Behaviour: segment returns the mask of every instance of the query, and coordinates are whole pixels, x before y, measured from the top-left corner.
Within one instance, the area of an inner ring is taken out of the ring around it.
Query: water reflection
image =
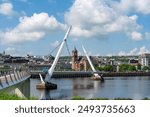
[[[40,81],[40,79],[36,78],[28,80],[20,84],[7,89],[4,89],[10,92],[14,92],[12,91],[17,87],[26,97],[30,97],[34,96],[40,99],[48,99],[46,100],[55,99],[70,99],[74,96],[79,96],[87,98],[92,98],[105,97],[111,99],[117,98],[119,97],[137,99],[141,99],[146,97],[150,98],[150,91],[149,93],[150,87],[150,77],[121,77],[109,78],[107,77],[104,83],[99,82],[101,81],[96,81],[92,80],[89,78],[62,78],[52,79],[51,83],[52,82],[55,83],[58,85],[58,89],[56,90],[40,90],[36,89],[36,83],[37,85]]]

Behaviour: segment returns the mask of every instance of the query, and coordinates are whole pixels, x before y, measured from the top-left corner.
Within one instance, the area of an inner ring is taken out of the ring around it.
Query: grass
[[[72,96],[72,100],[85,100],[85,98],[83,97],[78,96],[74,96],[73,98]]]
[[[0,94],[0,100],[37,100],[37,98],[35,97],[25,98],[21,98],[19,97],[15,94],[10,94],[3,92],[1,93]]]
[[[141,100],[150,100],[150,99],[146,97]]]
[[[128,98],[114,98],[114,100],[132,100],[134,99]]]
[[[18,97],[16,94],[10,94],[5,92],[1,92],[0,95],[0,100],[38,100],[38,98],[37,97],[23,98]],[[105,97],[99,98],[91,98],[87,99],[83,97],[78,96],[74,96],[73,95],[72,100],[110,100],[107,98],[103,98]],[[133,100],[130,98],[115,98],[112,100]],[[146,97],[141,100],[150,100],[150,99]]]
[[[88,100],[110,100],[107,98],[91,98]]]

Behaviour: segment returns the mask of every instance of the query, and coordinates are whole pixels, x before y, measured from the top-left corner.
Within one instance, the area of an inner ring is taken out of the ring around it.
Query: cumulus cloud
[[[0,14],[8,16],[11,16],[15,14],[15,11],[13,9],[13,5],[10,3],[4,3],[0,4]]]
[[[78,37],[90,38],[93,37],[100,37],[104,35],[108,35],[111,33],[117,33],[115,32],[123,33],[127,35],[131,35],[134,31],[137,32],[142,28],[137,22],[138,16],[136,15],[128,16],[124,14],[120,13],[119,13],[105,1],[101,0],[88,0],[88,3],[87,0],[75,0],[74,4],[71,7],[68,12],[65,13],[65,21],[69,24],[73,25],[73,29],[72,29],[71,33],[75,38]],[[139,36],[135,37],[136,36],[131,36],[133,40],[134,39],[136,38],[141,39]]]
[[[27,41],[36,41],[40,39],[46,35],[47,34],[54,31],[64,30],[66,27],[65,25],[58,22],[55,18],[56,17],[50,16],[46,13],[40,13],[38,14],[34,13],[33,16],[29,17],[25,16],[20,18],[19,22],[20,22],[16,27],[12,29],[8,29],[7,31],[1,31],[0,34],[1,43],[15,43]]]
[[[143,38],[141,33],[137,32],[132,32],[131,34],[131,38],[134,40],[142,40]]]
[[[142,48],[141,46],[139,53],[138,54],[150,53],[148,52],[150,52],[144,45]]]
[[[135,13],[133,12],[145,14],[150,14],[150,0],[121,0],[120,2],[116,2],[115,7],[116,8],[120,11],[128,13]]]
[[[126,54],[126,52],[122,51],[121,51],[117,54],[120,56],[125,56]]]
[[[127,56],[134,55],[138,55],[146,53],[149,53],[150,51],[144,46],[142,46],[142,47],[138,49],[139,48],[135,48],[128,52],[122,51],[121,51],[117,54],[120,56]]]
[[[18,55],[18,50],[12,47],[9,47],[5,50],[6,54],[14,55]]]

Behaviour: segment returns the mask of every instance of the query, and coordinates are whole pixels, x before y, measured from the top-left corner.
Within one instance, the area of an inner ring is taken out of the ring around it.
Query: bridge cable
[[[59,48],[62,42],[60,42],[50,53],[51,56],[52,54],[52,53],[58,49],[58,46]]]
[[[51,56],[52,54],[52,53],[58,49],[58,46],[59,48],[62,42],[60,42],[50,53]],[[71,54],[69,50],[69,47],[67,41],[65,43],[67,51],[69,55],[70,57],[71,55]],[[68,56],[68,60],[65,61],[70,61],[69,57]]]
[[[67,50],[67,51],[69,55],[70,57],[71,55],[71,53],[70,53],[67,41],[65,43]]]

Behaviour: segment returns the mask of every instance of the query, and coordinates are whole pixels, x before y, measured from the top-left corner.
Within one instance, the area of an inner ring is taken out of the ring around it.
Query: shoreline
[[[72,71],[55,71],[52,76],[54,78],[71,78],[86,77],[92,77],[93,73],[94,72],[88,72],[90,71],[86,72]],[[134,76],[132,77],[137,76],[150,76],[150,72],[109,72],[105,73],[107,72],[104,73],[98,72],[99,74],[103,74],[103,77],[119,77],[123,76],[128,77],[128,76],[130,77]],[[41,73],[44,78],[45,78],[46,74],[42,72],[35,72],[31,72],[31,78],[39,78],[39,73]]]
[[[116,77],[125,76],[129,76],[131,77],[134,76],[132,77],[137,76],[150,76],[150,72],[110,72],[108,73],[104,73],[103,76],[106,77]]]

